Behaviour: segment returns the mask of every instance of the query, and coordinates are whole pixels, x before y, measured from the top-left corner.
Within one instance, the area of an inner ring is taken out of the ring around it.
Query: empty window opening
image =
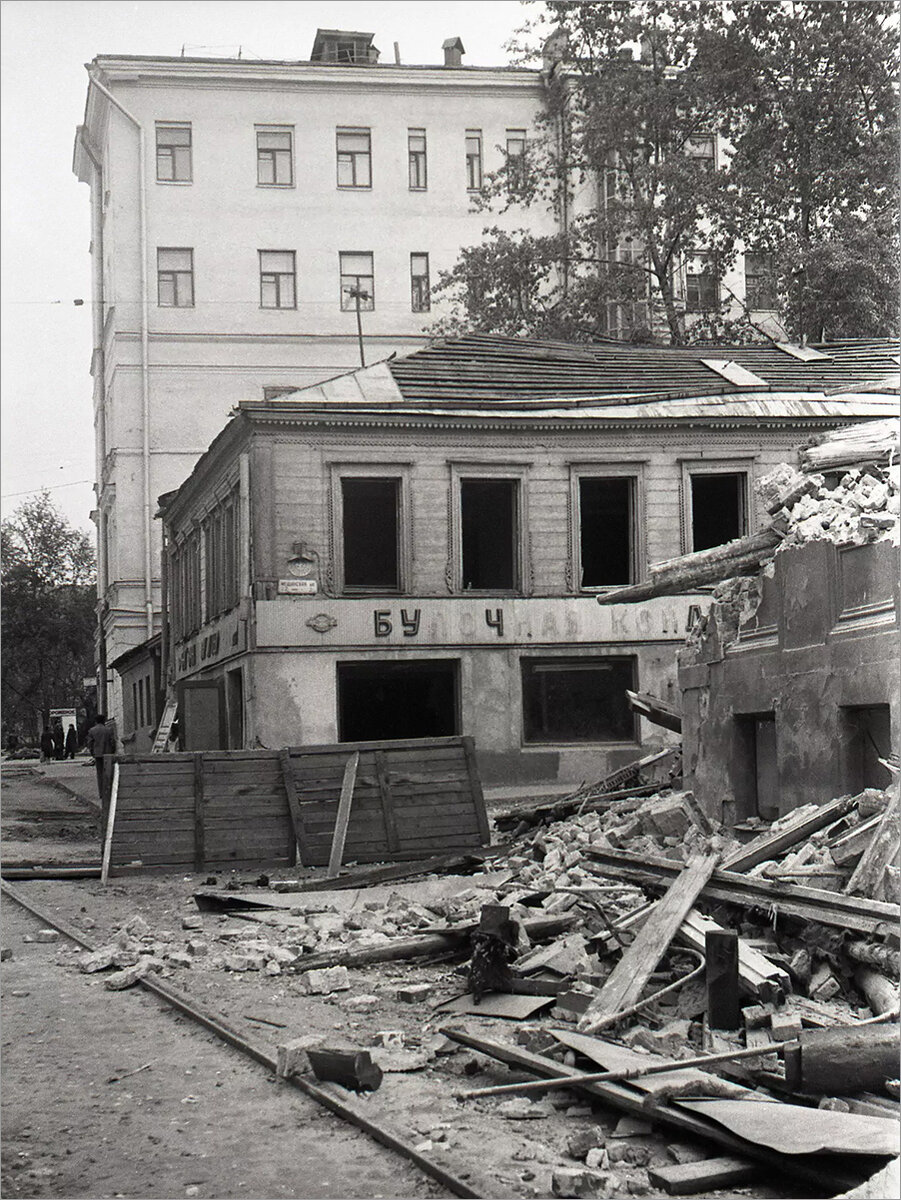
[[[608,658],[539,659],[526,658],[522,661],[523,716],[525,743],[615,742],[636,740],[635,718],[629,706],[625,691],[635,688],[635,661],[632,657]]]
[[[583,478],[579,482],[581,586],[587,588],[627,584],[633,582],[633,480],[629,478]]]
[[[855,795],[867,787],[885,789],[891,781],[891,772],[878,760],[886,758],[892,749],[890,705],[863,706],[844,709],[846,736],[847,767],[848,779],[846,789]]]
[[[400,586],[398,546],[400,481],[395,478],[346,478],[341,480],[343,519],[344,582],[346,588],[381,589],[397,590]]]
[[[696,252],[687,263],[685,291],[686,311],[690,313],[707,312],[717,309],[719,303],[719,282],[716,276],[713,256],[707,252]]]
[[[458,662],[453,659],[407,662],[339,663],[337,669],[339,740],[343,742],[412,738],[431,738],[458,735]]]
[[[742,473],[702,473],[691,475],[691,505],[692,551],[699,551],[723,544],[746,534],[746,475]]]
[[[509,479],[463,479],[460,483],[462,553],[462,584],[464,589],[485,590],[514,590],[518,585],[518,567],[516,547],[518,481]]]

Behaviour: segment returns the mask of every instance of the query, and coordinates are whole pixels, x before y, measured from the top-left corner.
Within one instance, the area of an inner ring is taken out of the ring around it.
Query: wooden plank
[[[855,807],[858,798],[846,795],[821,806],[817,812],[788,823],[775,833],[768,831],[725,858],[721,864],[721,870],[745,872],[760,863],[776,857],[809,838],[812,834],[828,826]]]
[[[194,761],[194,869],[200,871],[204,869],[204,761],[203,752],[195,754]]]
[[[377,750],[374,756],[379,795],[389,853],[395,851],[399,848],[399,839],[392,794],[392,788],[387,765],[387,757],[385,751]]]
[[[283,748],[279,756],[283,780],[294,837],[295,847],[295,864],[303,863],[304,822],[303,817],[295,788],[295,782],[293,768],[289,751]]]
[[[882,817],[869,845],[865,851],[845,887],[844,892],[850,895],[858,894],[878,900],[884,900],[886,893],[885,881],[886,867],[897,860],[901,843],[901,819],[899,815],[899,801],[898,780],[895,778],[893,786],[894,794]]]
[[[480,836],[483,844],[490,844],[491,834],[476,757],[473,737],[467,735],[462,740],[470,786]]]
[[[359,751],[354,751],[347,761],[344,775],[327,870],[327,877],[333,878],[337,875],[341,865],[351,810],[356,775],[360,757]]]
[[[176,715],[178,703],[176,696],[172,695],[166,699],[160,724],[156,732],[150,753],[159,754],[164,753]]]
[[[831,857],[834,863],[841,865],[852,861],[860,856],[867,848],[876,829],[881,822],[883,814],[879,813],[850,830],[831,840],[827,845]]]
[[[713,871],[719,856],[715,854],[692,858],[657,905],[604,984],[598,996],[594,998],[578,1024],[580,1029],[591,1033],[596,1023],[636,1003],[643,989]]]
[[[647,1168],[649,1183],[671,1195],[687,1195],[710,1192],[727,1186],[750,1182],[759,1174],[759,1167],[745,1158],[727,1156],[702,1161]]]
[[[113,767],[113,773],[107,819],[101,869],[101,883],[105,885],[108,880],[112,848],[113,834],[115,825],[119,779],[119,764],[115,763]]]

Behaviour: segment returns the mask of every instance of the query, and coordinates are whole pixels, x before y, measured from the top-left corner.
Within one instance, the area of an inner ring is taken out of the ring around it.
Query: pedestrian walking
[[[114,754],[116,750],[116,740],[114,732],[107,724],[107,717],[103,714],[98,714],[95,723],[88,731],[86,742],[87,749],[94,759],[97,778],[98,793],[102,803],[104,799],[103,774],[104,767],[103,760],[105,755]]]
[[[74,725],[70,724],[67,731],[65,740],[64,755],[66,759],[74,759],[78,746],[78,738]]]
[[[54,749],[54,745],[53,736],[49,727],[45,727],[40,736],[41,763],[53,759]]]
[[[54,752],[53,757],[57,760],[62,760],[64,756],[64,745],[65,737],[61,722],[56,722],[52,727],[51,732],[53,743]]]

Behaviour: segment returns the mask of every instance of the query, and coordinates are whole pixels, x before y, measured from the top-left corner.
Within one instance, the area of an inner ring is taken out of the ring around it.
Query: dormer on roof
[[[374,34],[365,32],[317,29],[309,61],[334,64],[357,65],[368,65],[377,63],[380,51],[372,44]]]
[[[465,52],[465,48],[460,37],[451,37],[444,40],[442,44],[442,49],[444,53],[444,66],[462,66],[462,57]]]

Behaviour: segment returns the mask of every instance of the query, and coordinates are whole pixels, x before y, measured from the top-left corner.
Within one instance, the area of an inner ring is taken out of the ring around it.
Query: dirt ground
[[[34,940],[42,924],[5,897],[2,908],[2,945],[13,950],[0,975],[3,1028],[3,1195],[61,1197],[346,1197],[425,1197],[451,1194],[415,1167],[323,1109],[143,990],[107,991],[103,974],[82,974],[77,963],[82,952],[64,937],[49,943]],[[580,1166],[568,1149],[575,1135],[591,1135],[623,1158],[609,1166],[607,1195],[663,1195],[650,1187],[644,1165],[711,1157],[716,1149],[670,1137],[664,1130],[618,1138],[620,1113],[562,1090],[504,1107],[495,1100],[456,1101],[454,1092],[520,1078],[499,1064],[446,1042],[438,1031],[449,1019],[432,1005],[465,991],[465,979],[454,962],[387,963],[350,971],[350,989],[325,996],[302,995],[297,975],[223,971],[202,957],[167,973],[169,982],[274,1054],[279,1043],[306,1034],[324,1035],[333,1046],[374,1047],[377,1031],[400,1031],[407,1052],[401,1070],[386,1070],[381,1088],[359,1100],[368,1113],[486,1197],[548,1197],[555,1168]],[[183,930],[182,919],[199,915],[192,895],[210,876],[146,874],[110,880],[20,882],[15,885],[31,902],[77,927],[94,946],[104,944],[136,914],[179,949],[196,936],[215,944],[237,923],[234,915],[203,914],[203,930]],[[85,861],[98,855],[96,813],[90,805],[31,775],[4,769],[4,861]],[[536,1025],[466,1016],[466,1028],[483,1036],[515,1041]],[[761,1179],[757,1185],[710,1196],[801,1197],[803,1192],[787,1181]],[[430,996],[411,1005],[396,998],[397,988],[410,983],[429,983]],[[219,887],[255,878],[243,872],[216,878]]]

